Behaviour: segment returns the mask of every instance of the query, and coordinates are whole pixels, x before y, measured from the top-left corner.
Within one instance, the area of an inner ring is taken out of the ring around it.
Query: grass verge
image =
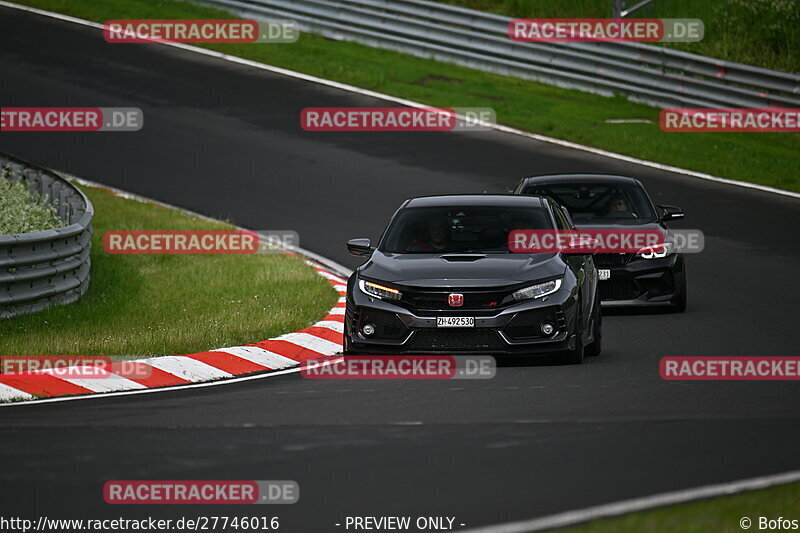
[[[800,499],[800,482],[761,490],[673,506],[624,516],[617,518],[599,520],[577,527],[559,530],[562,533],[670,533],[679,531],[683,533],[740,533],[746,529],[740,526],[740,520],[746,517],[751,521],[750,531],[761,531],[775,528],[759,528],[760,516],[772,521],[781,517],[798,520],[800,517],[791,514],[798,509],[797,504]]]
[[[692,43],[663,43],[668,47],[727,60],[788,72],[800,72],[800,0],[657,0],[634,12],[629,18],[697,18],[704,21],[705,34],[703,41]],[[505,0],[434,0],[444,3],[485,11],[516,18],[605,18],[611,15],[611,0]],[[636,1],[628,0],[628,7],[635,5]]]
[[[228,224],[210,222],[152,204],[123,198],[101,189],[81,187],[95,206],[91,283],[88,292],[74,305],[50,308],[42,312],[0,321],[0,355],[121,355],[125,356],[185,354],[217,348],[252,343],[306,327],[320,319],[335,303],[338,296],[327,282],[304,264],[301,258],[282,254],[230,255],[109,255],[103,249],[102,236],[108,230],[208,230],[233,229]]]
[[[438,106],[449,107],[491,107],[496,110],[499,123],[640,158],[734,179],[800,192],[800,135],[791,133],[665,133],[658,126],[659,109],[632,103],[622,97],[608,98],[491,74],[440,62],[305,34],[295,44],[273,44],[205,45],[210,49]],[[230,14],[203,6],[170,0],[100,0],[77,3],[67,0],[23,0],[27,4],[96,21],[125,18],[231,18]],[[635,119],[650,120],[645,123],[607,123],[608,119]],[[135,46],[127,43],[107,46]],[[510,184],[519,176],[509,176]],[[537,172],[532,163],[531,173]]]
[[[44,198],[31,194],[24,182],[15,182],[0,176],[0,231],[0,235],[32,232],[56,228],[64,225],[57,215],[54,207],[46,202]]]

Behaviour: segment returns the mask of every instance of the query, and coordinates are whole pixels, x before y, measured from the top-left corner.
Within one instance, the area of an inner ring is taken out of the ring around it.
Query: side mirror
[[[685,215],[683,211],[680,207],[667,205],[658,205],[664,212],[659,220],[663,221],[676,220],[683,219]]]
[[[358,256],[366,256],[371,254],[374,250],[372,246],[369,238],[355,238],[357,239],[352,239],[347,242],[347,247],[348,251],[351,255]]]
[[[592,238],[590,239],[581,239],[573,240],[566,248],[562,249],[562,253],[581,254],[592,254],[597,253],[597,251],[600,247],[601,243],[596,239]]]

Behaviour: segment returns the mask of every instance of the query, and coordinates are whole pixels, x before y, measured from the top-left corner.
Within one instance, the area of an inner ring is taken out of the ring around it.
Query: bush
[[[0,234],[11,234],[31,232],[61,227],[64,223],[58,218],[54,206],[47,203],[45,199],[29,192],[25,183],[13,181],[0,177]]]

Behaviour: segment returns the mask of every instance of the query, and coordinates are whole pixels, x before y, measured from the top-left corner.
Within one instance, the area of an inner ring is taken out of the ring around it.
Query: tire
[[[594,341],[585,347],[584,351],[586,356],[598,356],[602,350],[602,316],[599,298],[599,296],[596,303],[594,326]]]

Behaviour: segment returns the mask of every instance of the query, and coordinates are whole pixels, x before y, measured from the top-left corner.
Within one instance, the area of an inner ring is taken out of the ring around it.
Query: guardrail
[[[88,288],[90,277],[90,257],[92,232],[93,206],[86,196],[72,184],[50,171],[0,152],[0,179],[24,180],[30,191],[43,196],[54,206],[59,217],[66,225],[59,228],[22,234],[0,235],[0,318],[8,318],[21,314],[37,311],[54,304],[67,304],[76,301]]]
[[[609,96],[620,92],[633,100],[663,107],[800,107],[800,75],[768,70],[642,43],[524,43],[512,41],[508,36],[508,17],[424,0],[198,0],[252,18],[290,18],[296,20],[302,30],[335,39],[355,41],[368,45],[453,63],[491,72]]]

